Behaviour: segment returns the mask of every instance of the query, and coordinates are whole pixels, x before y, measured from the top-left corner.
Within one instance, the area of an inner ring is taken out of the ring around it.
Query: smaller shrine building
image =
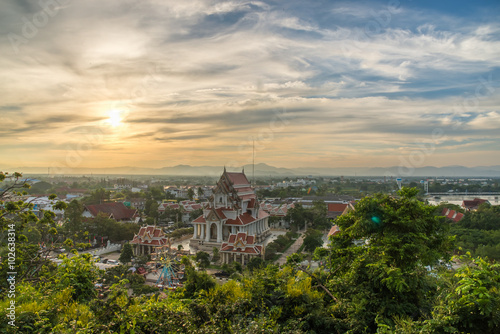
[[[142,226],[137,234],[135,234],[133,240],[129,243],[135,245],[134,250],[134,255],[137,256],[144,255],[148,255],[154,252],[155,248],[160,247],[169,246],[169,241],[161,228],[151,225]]]

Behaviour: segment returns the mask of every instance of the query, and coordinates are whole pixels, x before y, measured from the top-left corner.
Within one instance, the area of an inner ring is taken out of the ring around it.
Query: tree
[[[189,214],[190,219],[191,221],[199,217],[203,214],[203,209],[198,209],[191,211]]]
[[[63,262],[58,267],[56,279],[56,285],[59,289],[63,289],[67,287],[72,287],[72,298],[76,301],[88,301],[97,295],[96,290],[94,287],[94,283],[97,279],[99,274],[99,269],[93,264],[91,255],[86,253],[86,254],[75,255],[70,258],[63,256]]]
[[[190,200],[193,200],[195,194],[193,188],[189,188],[187,192],[187,195]]]
[[[207,268],[210,264],[210,257],[208,253],[201,251],[197,253],[195,258],[200,268]]]
[[[430,328],[429,332],[441,333],[445,332],[474,333],[500,333],[500,291],[498,288],[500,285],[500,264],[492,264],[480,258],[471,259],[469,255],[460,256],[460,261],[465,264],[457,270],[455,274],[451,279],[450,285],[439,295],[438,300],[434,309],[434,319],[426,322],[426,327]]]
[[[219,249],[217,247],[213,247],[213,251],[212,262],[214,262],[214,263],[218,261],[220,256],[219,253]]]
[[[291,224],[289,225],[291,225],[298,229],[305,227],[306,223],[310,222],[310,218],[311,218],[307,211],[304,209],[302,205],[298,204],[292,208],[287,211],[287,215],[285,216],[285,220]]]
[[[84,207],[80,202],[76,200],[72,200],[68,205],[64,212],[65,222],[64,227],[68,235],[69,236],[78,240],[83,238],[83,219],[82,215],[84,211]]]
[[[40,220],[32,211],[34,204],[20,200],[21,196],[26,195],[25,189],[29,189],[29,185],[19,172],[11,175],[7,173],[0,172],[0,183],[6,182],[0,191],[0,256],[1,260],[0,271],[0,276],[6,277],[11,265],[14,265],[9,260],[9,254],[15,246],[15,268],[17,273],[16,282],[25,279],[37,281],[41,272],[45,272],[53,264],[47,257],[51,249],[48,246],[44,251],[40,250],[40,246],[36,244],[30,244],[28,239],[23,233],[29,230],[29,226],[36,226],[38,231],[43,231],[48,230],[49,233],[56,233],[55,228],[56,224],[53,219],[55,215],[49,211],[45,211],[43,216]],[[54,208],[62,210],[66,207],[66,203],[59,201],[54,204]],[[3,279],[0,283],[0,287],[6,292],[7,281]],[[48,198],[55,201],[56,195],[50,195]],[[6,181],[7,176],[10,180]]]
[[[120,255],[119,260],[121,263],[125,264],[131,261],[133,254],[133,252],[132,247],[130,243],[125,243],[123,246],[123,248]]]
[[[200,292],[203,290],[208,291],[216,286],[215,280],[209,275],[205,272],[197,272],[192,266],[187,266],[185,271],[186,273],[186,281],[184,285],[184,295],[186,298],[190,298],[194,297],[195,293]],[[205,252],[200,252],[196,254],[204,253]]]
[[[312,229],[308,229],[306,233],[304,234],[306,235],[303,241],[304,246],[304,250],[308,252],[313,253],[314,251],[317,247],[321,247],[323,244],[323,233],[320,231]]]
[[[366,197],[357,203],[354,210],[338,218],[336,223],[340,228],[340,233],[332,237],[329,269],[337,275],[327,284],[337,297],[343,301],[334,316],[348,316],[351,330],[357,331],[366,330],[375,333],[377,326],[376,321],[390,322],[396,317],[410,317],[417,318],[430,309],[433,294],[436,290],[433,278],[429,276],[427,266],[436,265],[441,261],[448,262],[454,239],[447,234],[447,224],[439,217],[433,215],[434,208],[417,200],[418,188],[404,188],[398,192],[399,198],[378,194],[372,197]]]
[[[204,191],[202,187],[198,187],[197,191],[198,195],[199,198],[203,197],[204,193]]]
[[[312,226],[317,229],[325,229],[330,227],[331,226],[327,218],[327,207],[325,202],[323,201],[314,201],[313,204],[313,208],[309,211],[311,211],[312,219]]]
[[[101,204],[105,202],[110,200],[110,198],[111,192],[104,189],[105,188],[100,188],[91,192],[91,193],[88,197],[84,198],[85,205],[86,204]]]
[[[264,267],[264,261],[259,257],[252,257],[248,263],[247,264],[247,269],[251,271],[252,272],[257,269],[260,269]]]

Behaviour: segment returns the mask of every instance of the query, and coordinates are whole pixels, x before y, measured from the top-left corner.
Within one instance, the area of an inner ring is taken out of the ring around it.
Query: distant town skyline
[[[241,166],[257,162],[279,167],[320,167],[324,168],[401,166],[411,168],[458,165],[467,167],[500,165],[500,3],[496,1],[309,1],[133,1],[5,0],[0,5],[0,93],[0,169],[17,167],[102,168],[126,166],[156,168],[186,164],[194,166]]]

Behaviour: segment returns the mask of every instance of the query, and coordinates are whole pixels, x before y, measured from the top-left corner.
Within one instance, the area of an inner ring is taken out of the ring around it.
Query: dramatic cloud
[[[485,165],[500,164],[498,149],[500,142],[500,23],[500,5],[495,1],[485,1],[478,4],[463,1],[424,5],[417,1],[323,2],[288,1],[281,3],[270,1],[137,1],[5,0],[0,5],[0,67],[2,71],[0,111],[0,167],[65,165],[72,167],[140,166],[157,167],[187,163],[197,165],[247,164],[254,143],[258,161],[284,167],[313,166],[329,167],[398,165],[401,159],[426,145],[432,147],[432,154],[426,154],[425,165]]]

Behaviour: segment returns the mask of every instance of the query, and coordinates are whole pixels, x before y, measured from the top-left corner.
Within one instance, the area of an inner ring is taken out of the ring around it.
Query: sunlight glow
[[[109,111],[109,117],[108,122],[112,127],[116,127],[120,126],[122,119],[122,111],[120,110],[114,109]]]

